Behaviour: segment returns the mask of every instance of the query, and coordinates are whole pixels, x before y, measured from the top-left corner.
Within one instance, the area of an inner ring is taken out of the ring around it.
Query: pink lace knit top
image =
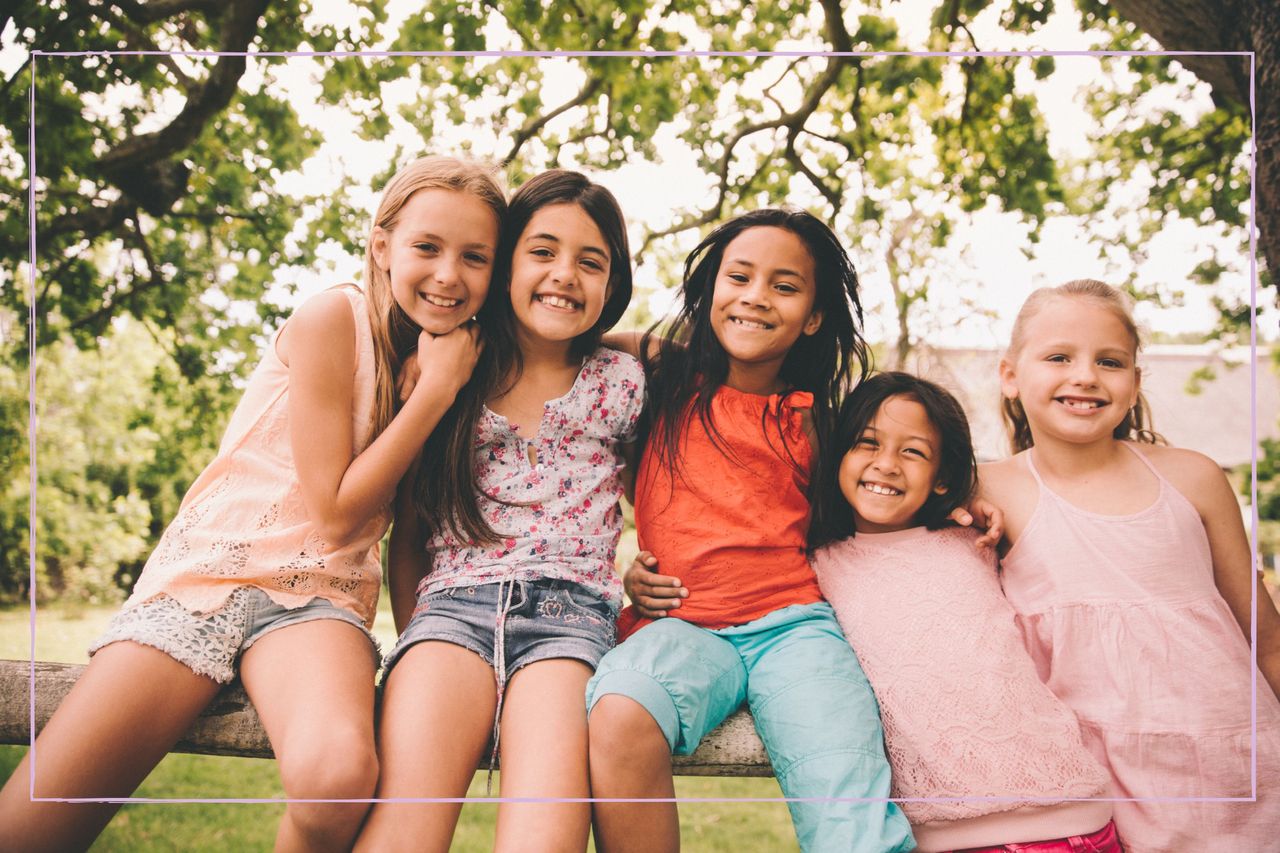
[[[975,532],[964,528],[929,531],[923,527],[883,534],[860,534],[817,551],[813,569],[879,700],[895,798],[991,798],[902,803],[922,852],[1043,840],[1089,833],[1102,827],[1112,814],[1109,802],[1062,802],[1067,799],[1106,796],[1107,774],[1083,747],[1074,715],[1040,681],[1015,624],[1013,612],[1001,592],[993,556],[974,547]]]
[[[217,611],[237,587],[256,586],[283,607],[298,607],[319,596],[356,613],[370,626],[375,613],[381,575],[377,544],[390,522],[389,510],[380,512],[346,543],[335,547],[321,538],[306,515],[290,439],[288,415],[288,368],[278,357],[273,339],[233,414],[214,460],[196,478],[148,561],[125,607],[132,607],[165,593],[195,614]],[[357,350],[353,397],[353,459],[370,443],[375,379],[373,344],[362,291],[349,284],[341,289],[349,299],[355,321]]]

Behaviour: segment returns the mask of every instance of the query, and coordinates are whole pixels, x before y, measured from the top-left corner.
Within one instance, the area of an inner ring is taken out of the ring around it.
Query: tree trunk
[[[1255,77],[1253,100],[1255,108],[1256,192],[1255,220],[1260,251],[1274,277],[1280,268],[1280,108],[1280,3],[1271,0],[1111,0],[1118,13],[1155,39],[1163,48],[1173,51],[1251,51],[1255,53]],[[1248,57],[1223,56],[1185,56],[1177,60],[1213,88],[1215,101],[1250,108],[1250,63]]]

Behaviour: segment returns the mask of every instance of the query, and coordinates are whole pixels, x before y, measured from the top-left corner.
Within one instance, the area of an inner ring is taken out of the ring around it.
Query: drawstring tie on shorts
[[[486,780],[486,796],[492,796],[492,778],[499,750],[500,724],[507,677],[506,672],[505,639],[505,623],[510,608],[516,582],[514,578],[502,580],[499,584],[499,604],[495,622],[494,637],[494,668],[497,694],[492,737],[492,746]]]

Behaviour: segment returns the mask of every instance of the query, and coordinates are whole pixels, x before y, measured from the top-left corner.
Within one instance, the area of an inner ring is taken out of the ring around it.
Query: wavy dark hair
[[[838,238],[819,218],[801,210],[766,208],[744,213],[715,228],[685,259],[680,310],[669,324],[662,320],[643,335],[640,348],[648,379],[649,409],[641,427],[642,440],[653,443],[659,461],[678,477],[681,467],[679,439],[690,417],[699,418],[712,441],[729,459],[734,454],[712,420],[711,401],[729,374],[729,357],[714,332],[711,320],[714,288],[726,247],[743,232],[756,227],[780,228],[795,234],[805,245],[815,264],[815,312],[821,312],[823,322],[814,334],[801,336],[788,353],[778,373],[788,392],[805,391],[814,395],[813,422],[818,440],[813,455],[818,469],[833,415],[844,392],[866,376],[871,355],[861,332],[863,315],[856,271]],[[776,436],[784,449],[781,408],[762,417],[766,436]],[[810,479],[793,458],[797,472]]]
[[[845,400],[836,419],[828,464],[814,473],[815,492],[809,542],[811,550],[855,534],[853,511],[838,483],[840,462],[863,434],[886,400],[901,396],[919,403],[940,436],[939,465],[935,485],[944,485],[947,489],[942,495],[933,491],[917,513],[916,520],[931,531],[945,526],[951,512],[967,500],[977,481],[977,465],[968,421],[962,406],[951,393],[934,383],[907,373],[890,371],[874,375],[858,386]]]
[[[569,356],[583,359],[597,349],[603,335],[619,320],[629,303],[633,286],[629,244],[622,212],[613,193],[576,171],[548,170],[524,183],[510,200],[500,234],[490,295],[477,317],[485,347],[470,380],[425,443],[414,484],[414,502],[427,534],[445,531],[458,538],[478,543],[495,542],[499,537],[484,518],[476,499],[478,492],[472,460],[475,431],[486,401],[509,390],[521,375],[523,363],[516,336],[516,322],[510,296],[513,251],[530,220],[539,209],[556,204],[576,204],[592,219],[605,239],[610,256],[606,303],[595,325],[571,341]]]

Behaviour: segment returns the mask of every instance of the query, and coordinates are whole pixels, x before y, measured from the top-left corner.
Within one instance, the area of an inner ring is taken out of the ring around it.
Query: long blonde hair
[[[1141,350],[1141,337],[1131,312],[1131,301],[1119,290],[1098,280],[1078,279],[1056,287],[1040,288],[1030,294],[1019,311],[1013,326],[1010,343],[1003,358],[1009,363],[1015,361],[1026,343],[1026,328],[1031,319],[1050,301],[1057,298],[1072,298],[1089,299],[1109,310],[1119,319],[1133,339],[1135,354]],[[1135,403],[1113,431],[1113,438],[1155,444],[1166,444],[1165,439],[1153,430],[1149,405],[1140,390]],[[1013,452],[1018,453],[1033,446],[1033,438],[1024,408],[1019,399],[1004,397],[1001,404],[1002,415]]]
[[[412,161],[397,172],[385,187],[366,242],[364,287],[375,352],[376,382],[372,437],[376,438],[390,423],[398,407],[396,375],[407,352],[416,343],[418,328],[393,299],[389,276],[374,260],[372,234],[377,227],[389,232],[394,231],[403,208],[415,192],[426,189],[446,189],[471,194],[490,206],[501,223],[506,211],[505,194],[496,168],[483,162],[445,156],[427,156]]]

